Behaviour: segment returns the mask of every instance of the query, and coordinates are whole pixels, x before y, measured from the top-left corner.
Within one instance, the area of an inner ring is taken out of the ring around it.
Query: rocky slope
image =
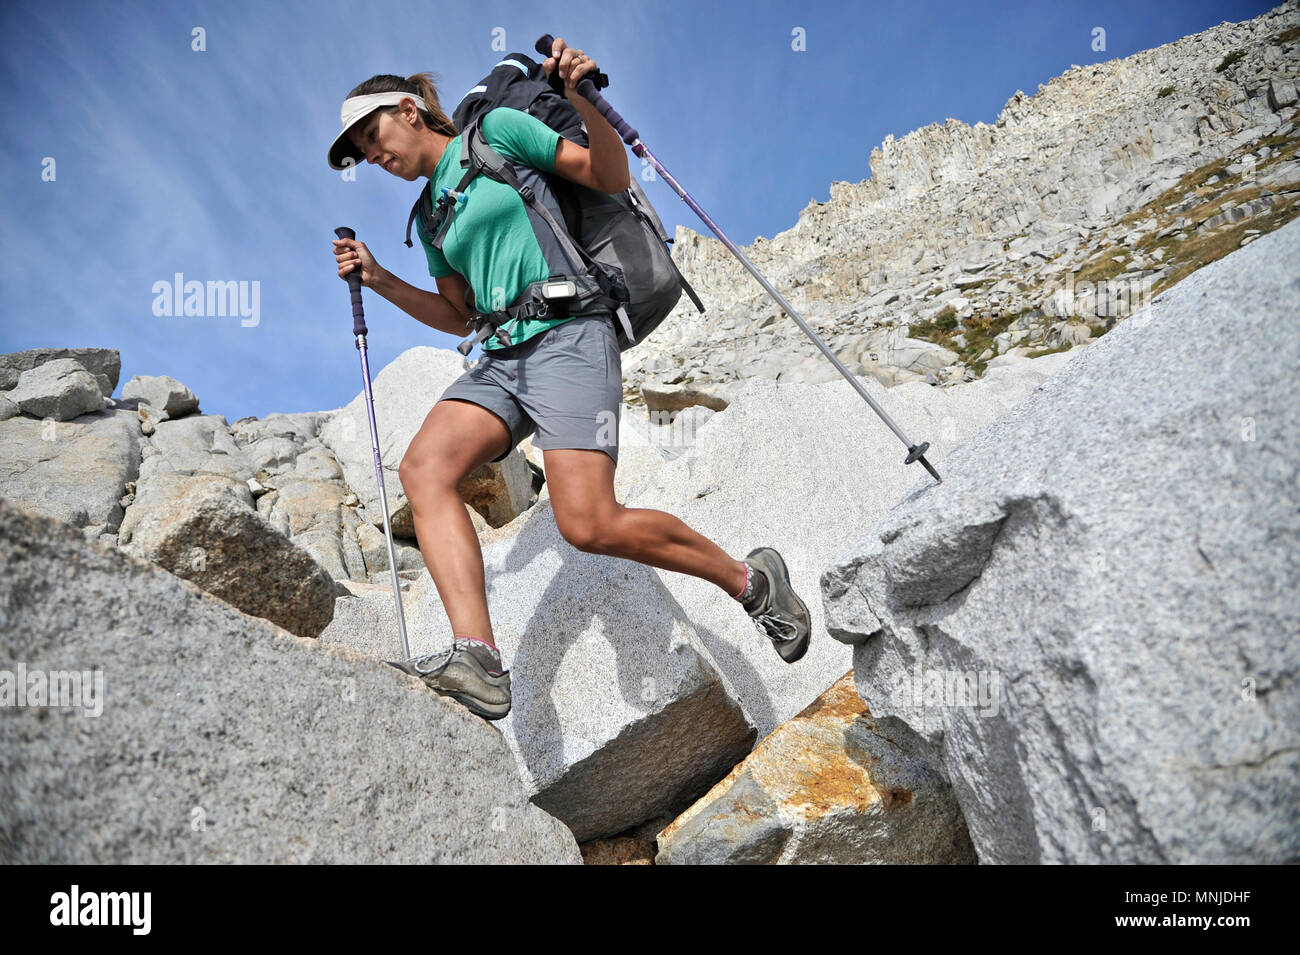
[[[1255,19],[1222,25],[1131,57],[1069,70],[1029,95],[1016,91],[993,125],[947,120],[886,141],[870,155],[871,178],[858,183],[835,182],[829,201],[808,205],[794,227],[770,240],[761,238],[744,251],[854,373],[890,383],[920,379],[943,385],[980,375],[994,355],[1068,348],[1094,340],[1180,278],[1300,214],[1300,166],[1296,84],[1300,77],[1300,5],[1290,1]],[[674,256],[710,310],[701,317],[685,299],[657,331],[624,358],[627,402],[659,410],[724,399],[748,376],[807,381],[829,380],[839,374],[718,240],[680,228]]]
[[[1294,863],[1300,859],[1300,692],[1295,681],[1300,668],[1300,507],[1300,409],[1295,378],[1300,358],[1300,225],[1297,221],[1197,273],[1071,362],[1042,389],[945,459],[946,481],[911,492],[831,563],[822,578],[829,634],[853,646],[856,686],[877,719],[927,740],[951,780],[982,863]]]
[[[376,661],[290,634],[267,621],[249,616],[151,563],[83,541],[75,528],[0,500],[0,763],[0,864],[349,863],[580,863],[581,856],[571,830],[529,801],[499,734],[459,705],[430,693],[418,680]]]
[[[130,380],[122,388],[132,399],[103,398],[116,387],[115,355],[53,351],[0,357],[0,364],[29,366],[18,375],[22,413],[0,422],[0,496],[60,522],[59,548],[46,556],[40,548],[52,531],[32,516],[8,516],[0,606],[0,761],[32,764],[0,811],[0,845],[10,834],[28,848],[47,824],[97,826],[148,797],[149,787],[190,788],[197,806],[222,805],[225,818],[261,816],[277,785],[247,767],[248,752],[268,766],[280,746],[301,757],[296,736],[273,729],[274,714],[238,705],[227,684],[272,661],[282,683],[294,672],[337,672],[399,655],[394,603],[372,473],[365,469],[353,408],[234,422],[201,411],[180,382]],[[844,544],[844,531],[883,512],[916,478],[893,434],[863,412],[861,398],[843,382],[783,385],[755,378],[723,413],[694,409],[662,431],[625,408],[616,485],[618,499],[675,513],[734,555],[765,542],[779,547],[814,618],[814,641],[797,667],[785,665],[732,599],[705,581],[575,549],[558,532],[545,484],[534,498],[510,478],[511,468],[534,474],[526,447],[464,489],[479,524],[495,638],[511,671],[515,708],[489,731],[503,747],[473,750],[600,859],[620,850],[643,862],[655,858],[645,842],[706,794],[766,738],[842,679],[851,662],[846,649],[825,637],[816,575]],[[916,741],[879,736],[866,708],[833,705],[849,722],[789,734],[808,754],[812,777],[770,791],[771,805],[786,814],[803,799],[837,808],[772,822],[786,861],[884,859],[924,862],[973,859],[952,792]],[[954,389],[863,382],[900,425],[931,441],[936,464],[965,439],[1013,407],[1068,359],[1005,359],[983,379]],[[431,349],[412,349],[375,376],[386,466],[395,469],[431,401],[462,369]],[[59,844],[41,859],[96,862],[207,857],[286,861],[302,830],[275,822],[243,855],[224,840],[184,840],[160,821],[134,843],[118,834],[106,845]],[[43,720],[49,700],[11,710],[19,669],[90,672],[98,647],[113,647],[106,720],[84,739],[72,720]],[[414,539],[398,537],[404,608],[413,653],[432,653],[449,640],[449,622]],[[92,798],[39,811],[39,788],[71,771],[83,791],[91,765],[106,765],[124,802]],[[353,724],[355,705],[332,709],[303,689],[302,701],[321,730],[389,750],[381,724]],[[192,744],[162,744],[170,762],[146,779],[133,777],[142,757],[131,744],[155,716],[172,721]],[[350,806],[306,768],[277,778],[294,793],[309,792],[331,820]],[[133,702],[170,682],[210,701],[198,711],[162,712]],[[48,572],[61,606],[48,631],[16,626],[42,597],[34,582]],[[667,861],[719,857],[698,825],[683,828]],[[87,746],[71,770],[44,763],[36,755],[59,747],[65,731]],[[556,848],[502,843],[482,849],[522,861]],[[883,802],[844,793],[846,777],[896,795]],[[394,525],[407,505],[396,473],[386,478]],[[56,398],[70,419],[35,418],[26,409]],[[372,668],[356,684],[403,700]],[[184,782],[199,763],[230,768],[203,783]],[[417,686],[412,721],[427,722],[430,691]],[[210,620],[189,605],[201,594],[227,610]],[[852,850],[826,855],[838,832],[853,833]],[[155,660],[154,633],[171,633],[166,646],[182,648]],[[436,800],[439,770],[418,784]],[[59,650],[53,642],[61,628],[80,636]],[[173,582],[164,601],[151,599],[163,579]],[[103,385],[82,363],[111,370]],[[220,660],[219,672],[183,662]],[[807,468],[773,466],[791,458],[809,462]],[[423,393],[402,385],[415,376],[425,381]],[[880,762],[853,770],[863,752]],[[342,766],[346,749],[322,756]],[[301,659],[338,650],[338,659]]]
[[[1294,801],[1292,655],[1293,609],[1275,598],[1300,586],[1285,547],[1295,467],[1294,390],[1275,368],[1296,366],[1294,274],[1296,214],[1296,3],[1256,19],[1067,75],[1010,102],[995,126],[932,125],[877,150],[868,182],[837,185],[789,231],[750,250],[755,261],[824,332],[886,411],[929,452],[947,481],[936,490],[880,421],[717,243],[682,233],[677,256],[714,308],[704,325],[676,318],[627,356],[616,497],[628,506],[668,510],[735,556],[765,543],[779,548],[814,621],[808,656],[790,668],[729,597],[704,580],[575,550],[557,531],[543,461],[530,442],[468,479],[461,492],[482,543],[495,636],[513,676],[514,710],[492,726],[378,662],[398,653],[392,583],[362,397],[337,410],[226,421],[174,378],[136,376],[117,390],[121,360],[113,348],[39,349],[0,357],[0,635],[0,763],[28,766],[0,786],[0,849],[15,861],[304,860],[373,851],[376,860],[578,861],[628,861],[923,862],[1159,858],[1198,861],[1281,859],[1293,850],[1264,815]],[[449,624],[420,552],[397,467],[429,404],[465,367],[453,352],[416,347],[375,375],[374,390],[400,584],[414,653],[445,646]],[[53,700],[16,702],[18,672],[90,672],[102,663],[112,673],[101,722],[48,718]],[[923,649],[934,667],[973,670],[976,712],[912,714],[885,690]],[[1159,752],[1193,774],[1165,784],[1233,817],[1218,833],[1203,833],[1183,802],[1162,799],[1137,738],[1149,731]],[[500,797],[471,806],[445,790],[446,766],[468,751],[477,770],[465,785]],[[423,854],[395,836],[445,801],[438,846]],[[1193,694],[1172,705],[1178,688],[1242,690],[1247,678],[1256,708],[1225,716],[1226,701]],[[238,695],[254,668],[283,688],[293,706]],[[356,816],[383,815],[343,848],[318,836]],[[1248,462],[1224,434],[1249,422],[1266,436]],[[1198,488],[1188,508],[1164,483],[1172,473],[1191,488],[1209,466],[1220,480]],[[1195,562],[1189,542],[1232,572],[1225,582]],[[979,675],[1004,674],[1024,691],[1004,698]],[[228,831],[184,827],[215,807]],[[90,827],[104,836],[90,845],[49,835]],[[1203,655],[1227,639],[1245,666]],[[1110,659],[1147,661],[1114,684]],[[1206,404],[1193,385],[1205,378],[1228,404]],[[143,813],[148,824],[129,833],[113,821]],[[41,794],[67,788],[89,796],[58,801]],[[1138,561],[1122,544],[1149,540]],[[387,783],[406,764],[410,786]]]

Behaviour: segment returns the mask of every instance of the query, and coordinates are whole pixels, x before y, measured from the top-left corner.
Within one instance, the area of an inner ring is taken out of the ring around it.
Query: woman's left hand
[[[542,63],[548,75],[558,68],[566,89],[566,96],[577,96],[576,86],[586,74],[599,71],[596,62],[588,57],[580,50],[568,47],[562,38],[555,38],[553,46],[553,55]]]

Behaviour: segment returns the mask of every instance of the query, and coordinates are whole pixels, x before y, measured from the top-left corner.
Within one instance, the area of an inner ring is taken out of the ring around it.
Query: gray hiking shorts
[[[534,446],[541,450],[576,448],[606,451],[617,466],[619,413],[622,396],[621,359],[612,315],[575,317],[519,344],[483,353],[475,365],[445,389],[438,401],[452,399],[468,401],[486,408],[504,421],[511,434],[511,451],[535,430]],[[492,460],[502,461],[509,451]]]

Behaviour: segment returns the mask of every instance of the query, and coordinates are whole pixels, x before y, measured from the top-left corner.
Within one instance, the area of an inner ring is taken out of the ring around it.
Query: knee
[[[565,540],[576,549],[587,553],[600,554],[610,553],[616,546],[615,524],[611,515],[597,515],[589,513],[578,516],[570,516],[562,521],[557,514],[557,526]]]
[[[403,457],[398,468],[398,475],[404,489],[408,491],[420,483],[420,461],[409,448],[407,452]]]
[[[430,459],[429,455],[419,452],[412,445],[403,457],[398,468],[398,475],[404,489],[409,497],[412,493],[428,489],[435,489],[443,485],[458,486],[458,482],[452,482]]]

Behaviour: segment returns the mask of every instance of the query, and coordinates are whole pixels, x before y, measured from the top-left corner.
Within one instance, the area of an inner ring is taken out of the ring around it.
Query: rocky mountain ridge
[[[829,202],[811,202],[791,229],[746,248],[746,253],[854,373],[890,383],[919,379],[942,385],[979,376],[997,354],[1067,348],[1095,339],[1180,278],[1300,214],[1300,167],[1296,85],[1300,78],[1300,5],[1290,1],[1253,20],[1225,24],[1133,56],[1066,71],[1028,96],[1017,90],[992,125],[947,120],[886,141],[871,152],[869,180],[833,183]],[[668,411],[699,402],[718,408],[748,376],[820,382],[839,374],[718,240],[680,227],[675,240],[675,259],[709,308],[701,317],[685,299],[657,331],[623,358],[626,401]]]

